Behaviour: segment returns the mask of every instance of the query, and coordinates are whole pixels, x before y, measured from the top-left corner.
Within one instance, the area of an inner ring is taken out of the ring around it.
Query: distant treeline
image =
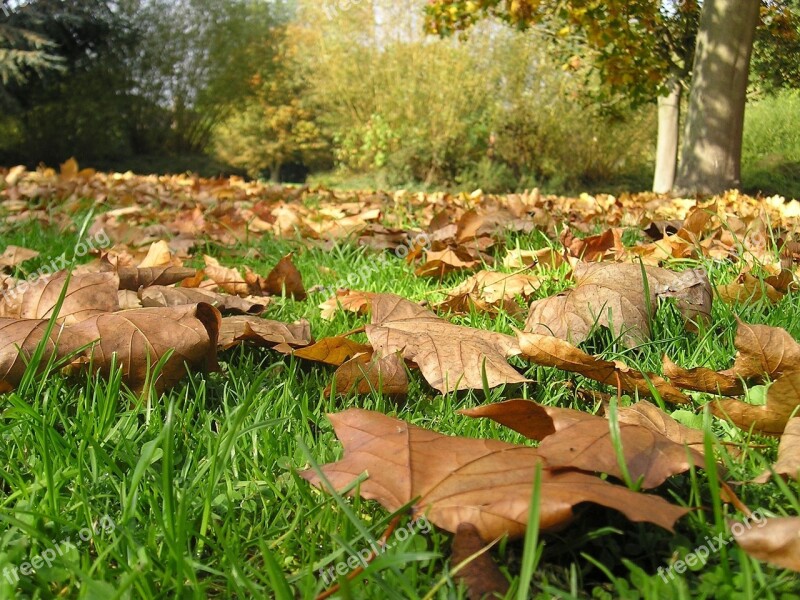
[[[17,3],[0,0],[0,164],[57,164],[74,155],[85,166],[143,171],[198,171],[209,175],[235,172],[274,179],[303,180],[309,172],[334,171],[391,185],[482,187],[491,192],[538,186],[565,188],[627,179],[635,188],[648,186],[655,149],[656,105],[607,86],[579,37],[560,38],[554,22],[522,33],[495,21],[485,21],[463,38],[440,39],[423,31],[425,0],[367,0],[337,4],[306,1],[200,0],[41,0]],[[753,92],[770,91],[765,83]]]

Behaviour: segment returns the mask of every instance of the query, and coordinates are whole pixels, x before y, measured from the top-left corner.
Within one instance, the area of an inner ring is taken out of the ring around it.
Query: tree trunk
[[[280,170],[281,164],[278,162],[274,162],[269,166],[270,176],[270,183],[277,184],[280,180]]]
[[[700,19],[688,112],[682,147],[676,190],[683,194],[703,193],[716,194],[740,185],[741,149],[747,84],[755,31],[759,18],[759,0],[705,0]]]
[[[658,126],[657,149],[653,191],[657,193],[668,193],[672,191],[676,175],[678,150],[680,119],[680,105],[682,93],[682,87],[678,79],[671,79],[668,84],[670,94],[658,97]]]

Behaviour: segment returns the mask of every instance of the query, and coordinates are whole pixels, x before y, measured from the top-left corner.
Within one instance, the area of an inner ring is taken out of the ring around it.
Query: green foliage
[[[752,71],[756,84],[761,88],[772,92],[784,88],[800,88],[800,15],[800,0],[771,0],[771,10],[762,10],[763,26],[758,29],[752,60]]]
[[[28,78],[28,72],[40,73],[47,70],[63,68],[61,57],[56,54],[53,42],[45,37],[33,31],[0,22],[0,82],[7,85],[11,80],[21,84]]]
[[[251,176],[258,177],[263,170],[268,170],[272,181],[278,181],[281,166],[290,162],[312,165],[325,161],[328,156],[328,143],[316,122],[316,117],[305,98],[307,91],[301,67],[296,57],[298,47],[292,40],[291,32],[281,32],[273,31],[274,48],[269,50],[273,57],[270,70],[263,76],[259,73],[254,74],[249,80],[249,93],[239,106],[234,107],[228,117],[215,128],[215,144],[218,157],[234,166],[244,168]]]
[[[419,33],[385,41],[372,18],[377,3],[364,2],[329,21],[310,18],[308,27],[317,37],[306,56],[309,72],[309,91],[325,128],[335,142],[337,165],[352,174],[381,173],[389,185],[421,184],[503,191],[536,186],[561,187],[601,181],[640,169],[648,162],[654,133],[652,119],[630,108],[622,96],[610,94],[606,104],[596,105],[598,82],[583,65],[564,70],[549,54],[549,43],[541,34],[514,32],[496,23],[487,23],[480,34],[464,40],[425,38]],[[384,27],[403,32],[414,10],[388,18],[380,8]],[[372,35],[377,39],[352,44],[355,26],[362,37]],[[422,8],[422,2],[412,2],[413,7]]]
[[[800,199],[800,130],[794,125],[800,121],[800,90],[787,90],[772,96],[764,97],[752,103],[746,112],[743,147],[743,182],[746,189],[771,194],[778,194]]]

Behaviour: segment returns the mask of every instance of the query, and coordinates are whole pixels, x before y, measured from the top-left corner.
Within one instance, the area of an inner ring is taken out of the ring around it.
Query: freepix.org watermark
[[[8,302],[13,301],[35,286],[44,284],[54,274],[65,269],[69,266],[69,260],[65,253],[43,265],[25,279],[18,282],[12,287],[1,292]],[[79,258],[96,251],[109,247],[112,243],[105,230],[101,230],[92,237],[84,241],[78,242],[73,249],[75,258]]]
[[[425,534],[431,531],[432,525],[424,515],[410,522],[405,526],[394,531],[390,540],[383,544],[372,543],[368,546],[361,549],[354,555],[349,556],[346,561],[341,561],[325,569],[320,569],[318,573],[326,586],[330,585],[337,577],[346,575],[351,571],[359,567],[366,568],[372,558],[378,556],[394,546],[398,542],[403,542],[414,534],[414,531]]]
[[[335,294],[338,289],[357,289],[368,282],[371,275],[389,266],[388,259],[385,253],[380,253],[371,261],[363,265],[335,283],[328,286],[315,286],[308,291],[331,294]],[[431,242],[427,233],[418,233],[408,243],[398,245],[393,251],[396,257],[404,260],[413,250],[428,249]]]
[[[2,576],[10,585],[16,585],[22,577],[28,577],[45,566],[51,567],[56,559],[73,549],[77,550],[91,541],[94,536],[101,533],[110,534],[115,530],[116,525],[110,516],[104,515],[90,527],[84,527],[78,531],[77,536],[68,536],[60,540],[52,540],[53,548],[46,548],[42,552],[19,564],[10,564],[4,567]]]
[[[732,537],[724,532],[712,538],[706,537],[705,544],[699,546],[689,553],[681,560],[676,561],[666,569],[659,567],[658,573],[665,583],[675,578],[675,573],[683,574],[687,569],[704,566],[712,553],[719,552],[721,548],[732,541]],[[734,535],[739,535],[752,528],[754,523],[757,527],[762,527],[766,524],[767,520],[758,509],[750,513],[744,521],[733,523],[730,528]]]

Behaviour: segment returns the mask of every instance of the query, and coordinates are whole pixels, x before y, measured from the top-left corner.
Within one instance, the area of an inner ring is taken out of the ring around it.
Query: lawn
[[[0,521],[0,598],[315,598],[337,584],[340,598],[468,598],[453,561],[453,535],[407,509],[389,512],[377,502],[318,490],[300,475],[341,459],[344,451],[327,415],[355,408],[378,412],[442,434],[532,445],[524,436],[488,419],[469,418],[457,411],[516,398],[595,414],[602,408],[592,391],[609,393],[621,408],[635,404],[639,394],[616,390],[578,374],[512,357],[508,362],[530,382],[439,393],[407,360],[408,392],[403,400],[378,392],[325,394],[336,368],[256,345],[243,344],[218,352],[219,371],[191,370],[171,389],[129,389],[120,369],[61,368],[34,355],[22,379],[0,396]],[[0,185],[0,251],[11,244],[40,252],[38,256],[7,269],[6,274],[25,277],[63,254],[71,267],[97,265],[99,254],[75,255],[79,243],[91,240],[97,222],[134,255],[149,248],[148,236],[170,240],[179,234],[195,242],[183,266],[203,269],[205,253],[226,266],[266,275],[287,253],[302,276],[307,299],[274,294],[262,317],[289,324],[305,318],[316,341],[360,329],[370,317],[341,309],[325,320],[319,307],[339,287],[397,295],[432,307],[478,268],[535,275],[540,283],[529,299],[513,298],[519,310],[439,312],[449,323],[516,336],[530,304],[571,287],[568,264],[520,269],[502,264],[509,249],[563,248],[555,231],[568,223],[579,240],[617,226],[626,249],[651,243],[642,231],[653,217],[683,219],[695,202],[671,203],[642,197],[640,214],[630,219],[608,203],[594,214],[593,199],[547,199],[525,213],[538,227],[493,228],[494,244],[481,254],[477,266],[427,278],[415,274],[420,265],[358,243],[358,234],[333,236],[331,227],[312,237],[278,228],[273,206],[293,207],[310,223],[339,222],[378,203],[385,211],[368,222],[429,232],[433,216],[451,202],[454,222],[483,197],[426,198],[366,193],[331,194],[263,188],[244,200],[213,191],[215,183],[186,188],[186,197],[142,183],[136,199],[148,210],[103,217],[106,210],[137,206],[111,183],[78,183],[63,173],[52,187],[39,180]],[[689,391],[690,404],[678,406],[654,400],[680,423],[703,432],[707,463],[670,477],[649,493],[691,510],[675,523],[674,533],[653,524],[628,521],[620,512],[584,502],[575,507],[575,519],[550,532],[529,526],[525,537],[502,538],[488,551],[509,583],[508,598],[794,598],[800,593],[797,574],[752,558],[730,538],[731,519],[742,521],[741,505],[720,490],[720,481],[729,482],[742,504],[766,517],[800,516],[797,482],[773,476],[764,484],[750,482],[776,460],[779,438],[743,428],[710,414],[711,393]],[[710,322],[688,332],[674,299],[653,305],[648,341],[628,347],[608,328],[594,326],[580,347],[594,357],[623,361],[634,369],[661,375],[664,354],[683,367],[704,366],[719,372],[733,364],[737,321],[783,327],[795,340],[800,339],[800,297],[793,285],[771,298],[765,293],[768,268],[747,262],[744,236],[723,253],[720,231],[739,231],[723,217],[755,224],[757,203],[732,195],[711,210],[721,221],[706,224],[685,256],[661,261],[671,271],[704,268],[715,291]],[[758,282],[755,290],[727,302],[717,291],[749,270]],[[764,225],[776,236],[760,243],[778,261],[780,226],[792,234],[796,216]],[[387,544],[356,577],[348,578],[366,548],[376,547],[385,532]],[[723,541],[701,564],[677,563],[714,538]],[[764,385],[750,385],[743,395],[750,403],[764,403]],[[714,460],[726,468],[723,478],[708,474]],[[344,212],[314,219],[335,204]],[[358,331],[351,339],[366,345],[368,336]],[[498,200],[513,206],[515,197]]]

